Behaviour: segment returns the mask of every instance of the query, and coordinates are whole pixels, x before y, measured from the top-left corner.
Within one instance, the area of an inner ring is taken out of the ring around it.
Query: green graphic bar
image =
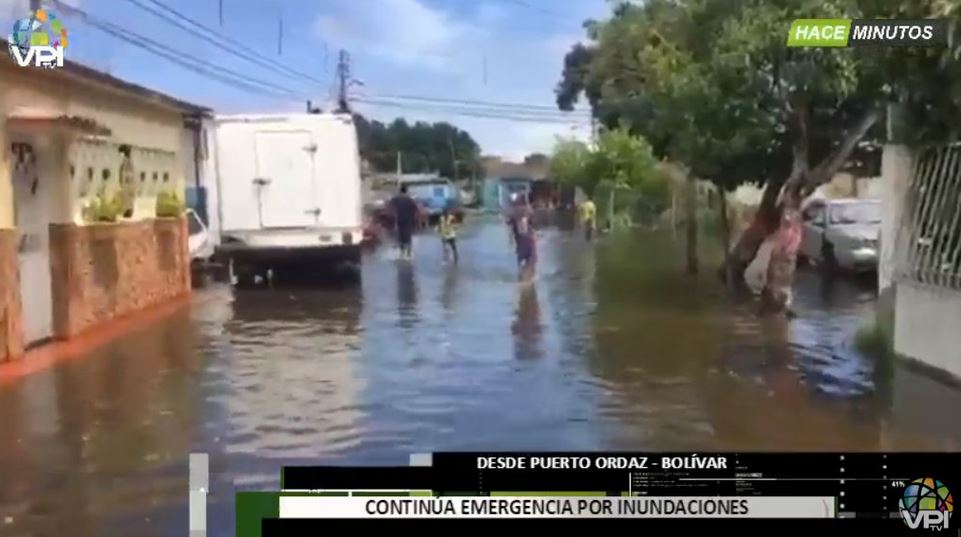
[[[346,491],[312,492],[251,492],[245,491],[236,493],[235,500],[235,513],[236,537],[261,537],[261,521],[266,518],[279,518],[280,497],[346,497],[350,494]]]
[[[787,41],[787,47],[847,47],[852,19],[796,19],[791,25]]]

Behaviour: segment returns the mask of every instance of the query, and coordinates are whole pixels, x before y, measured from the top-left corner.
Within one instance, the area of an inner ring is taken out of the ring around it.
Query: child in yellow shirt
[[[445,261],[449,259],[452,254],[455,265],[459,260],[459,256],[456,241],[456,218],[449,208],[445,208],[439,220],[438,226],[444,249],[444,257]]]

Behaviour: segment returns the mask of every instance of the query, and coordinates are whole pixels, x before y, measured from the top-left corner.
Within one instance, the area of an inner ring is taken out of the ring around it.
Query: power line
[[[286,88],[269,82],[258,80],[241,73],[201,60],[134,32],[119,27],[111,23],[95,18],[85,11],[65,4],[58,0],[51,0],[61,11],[78,17],[86,23],[106,33],[137,47],[152,53],[200,74],[230,85],[274,97],[291,97],[299,95]]]
[[[520,111],[547,112],[568,116],[584,115],[586,119],[589,112],[584,111],[564,112],[553,106],[513,103],[507,103],[486,101],[474,99],[458,99],[434,97],[410,95],[375,94],[374,97],[386,99],[392,99],[402,101],[414,101],[418,102],[451,104],[480,106],[495,109],[502,109],[506,111],[516,110]]]
[[[500,1],[512,4],[529,9],[558,18],[566,20],[570,20],[568,16],[564,14],[538,6],[529,3],[523,0],[500,0]]]
[[[351,101],[363,104],[382,107],[397,108],[411,111],[415,111],[481,118],[531,123],[570,125],[586,125],[586,121],[558,116],[554,117],[520,112],[493,111],[474,108],[458,108],[442,106],[420,105],[413,105],[405,103],[359,98],[355,98]]]
[[[585,123],[590,119],[586,117],[578,117],[566,116],[561,114],[545,113],[541,111],[505,110],[488,108],[431,104],[416,104],[389,100],[361,98],[352,99],[361,102],[380,104],[412,109],[429,110],[441,112],[447,111],[457,113],[468,112],[500,117],[520,117],[551,120],[565,122]]]
[[[229,53],[285,76],[293,76],[308,81],[320,84],[324,82],[307,74],[282,65],[242,43],[223,34],[170,7],[159,0],[145,0],[157,8],[146,5],[140,0],[126,0],[141,9],[149,12],[175,26]],[[184,22],[179,22],[157,10],[161,10]],[[231,46],[224,44],[228,42]]]

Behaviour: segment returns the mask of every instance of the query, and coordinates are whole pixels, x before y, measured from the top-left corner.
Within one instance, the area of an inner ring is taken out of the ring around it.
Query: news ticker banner
[[[841,47],[871,45],[890,46],[944,46],[948,44],[949,21],[942,19],[904,20],[823,19],[797,19],[790,26],[787,41],[787,47]]]
[[[961,454],[927,453],[831,453],[807,454],[730,453],[437,453],[412,455],[406,466],[376,467],[315,466],[282,468],[280,492],[242,492],[237,495],[237,536],[281,535],[294,528],[321,528],[334,521],[399,521],[406,519],[447,521],[472,518],[475,522],[524,519],[546,521],[636,519],[645,524],[655,521],[775,521],[794,520],[813,529],[832,527],[887,530],[948,527],[954,507],[953,493],[961,484]]]

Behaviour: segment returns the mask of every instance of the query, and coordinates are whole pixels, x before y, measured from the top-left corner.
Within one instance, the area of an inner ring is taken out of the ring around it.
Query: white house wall
[[[88,139],[75,142],[59,155],[65,175],[69,175],[69,165],[73,165],[77,181],[72,182],[68,191],[75,197],[62,208],[57,220],[81,223],[82,206],[90,201],[91,195],[96,195],[96,187],[103,186],[102,169],[110,165],[110,178],[106,186],[111,190],[118,188],[122,156],[117,152],[120,144],[139,148],[133,158],[138,180],[141,167],[147,171],[149,184],[137,185],[138,197],[135,202],[134,218],[152,217],[158,191],[169,188],[183,195],[185,185],[183,133],[183,117],[181,111],[99,84],[90,84],[65,76],[52,80],[49,73],[40,73],[0,63],[0,118],[26,112],[39,111],[48,116],[64,115],[90,119],[110,129],[111,133],[102,143]],[[0,166],[0,228],[12,227],[12,198],[8,173]],[[87,177],[79,177],[92,165],[97,170],[93,185]],[[10,142],[0,133],[0,140],[6,154]],[[154,172],[158,174],[158,182],[152,181]],[[162,181],[165,173],[168,181]]]
[[[904,281],[898,284],[896,296],[896,321],[894,340],[895,351],[901,355],[917,359],[928,365],[948,372],[957,378],[961,378],[961,333],[958,329],[961,318],[961,292]]]

